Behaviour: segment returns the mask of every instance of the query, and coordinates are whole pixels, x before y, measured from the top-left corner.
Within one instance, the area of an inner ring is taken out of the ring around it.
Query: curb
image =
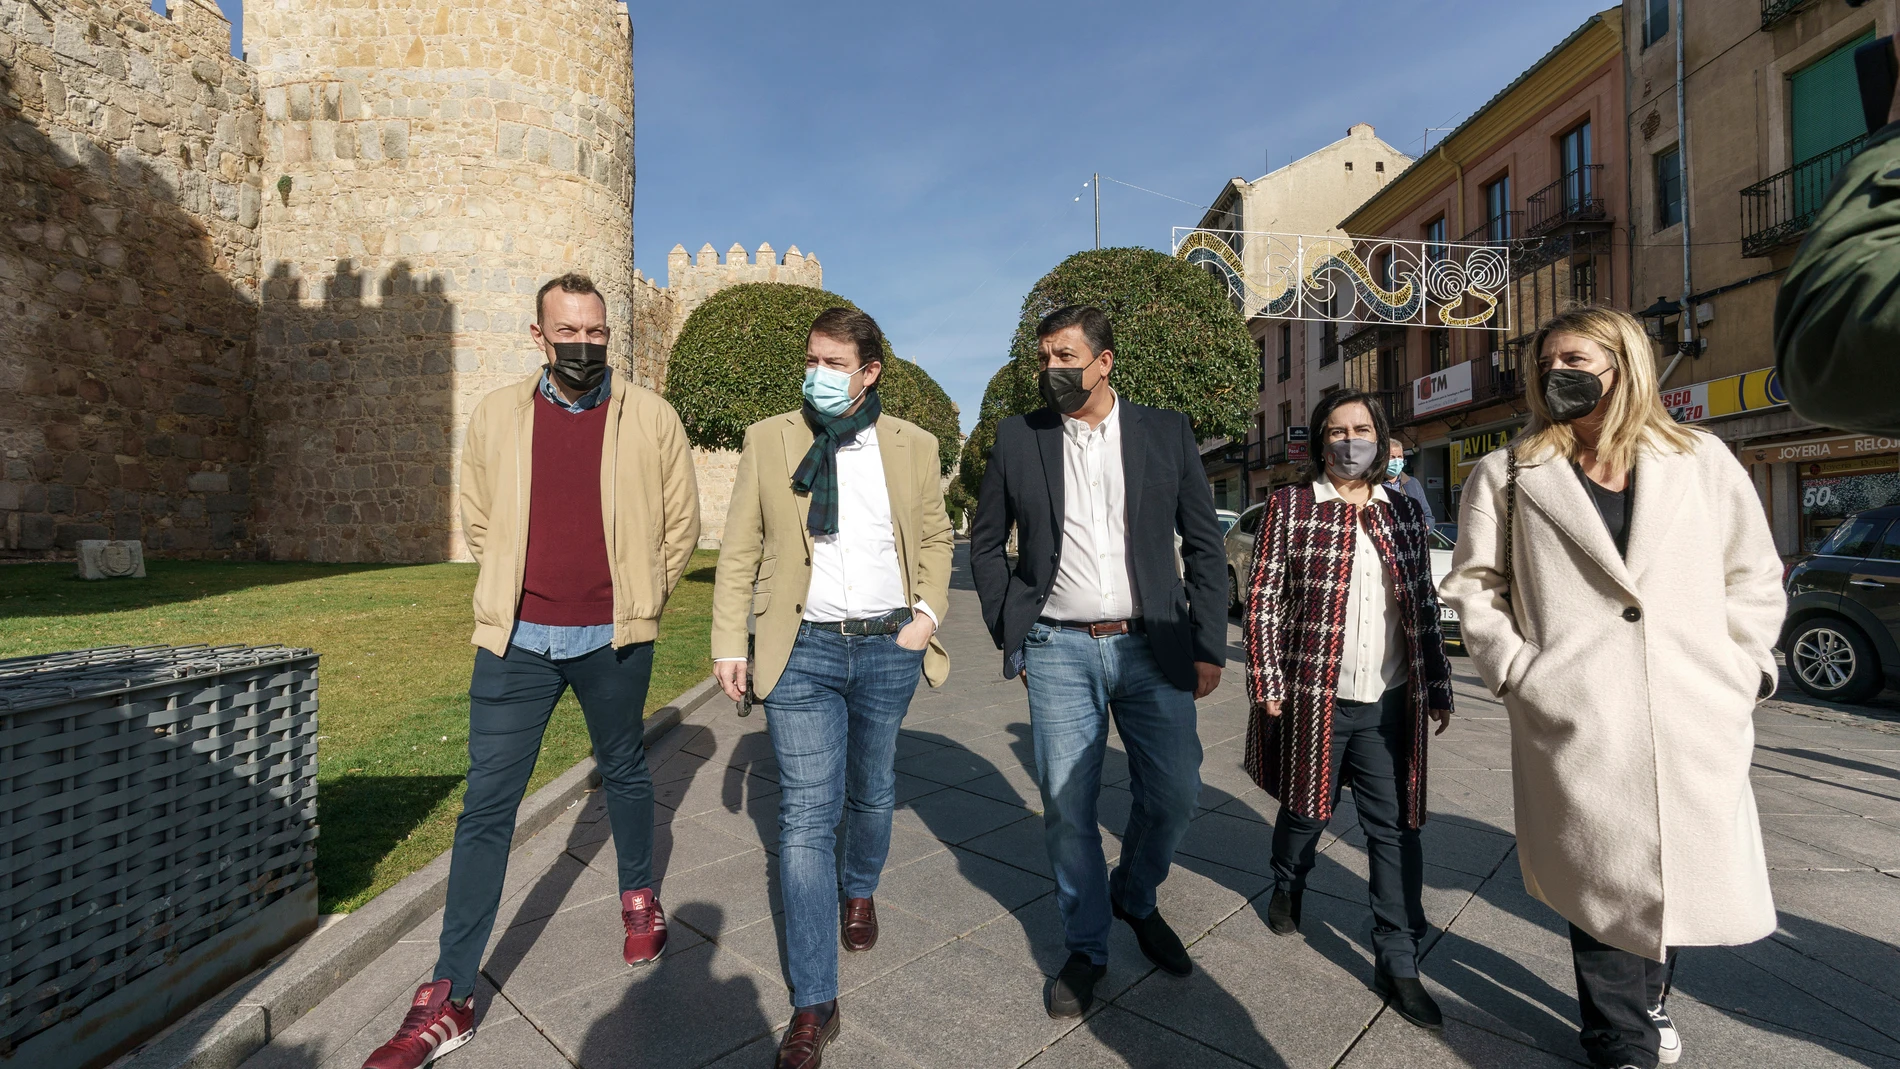
[[[116,1062],[111,1069],[234,1069],[399,941],[410,930],[444,906],[452,851],[445,851],[433,861],[375,897],[361,909],[325,925],[289,951]],[[589,756],[522,801],[510,852],[550,825],[600,779]],[[720,692],[710,677],[644,718],[644,741],[648,747]]]

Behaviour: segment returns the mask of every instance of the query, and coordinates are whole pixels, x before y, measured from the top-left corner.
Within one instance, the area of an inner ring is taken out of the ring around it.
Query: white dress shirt
[[[877,616],[904,607],[904,581],[898,557],[888,489],[874,424],[839,445],[836,456],[839,493],[839,533],[813,537],[812,568],[803,619],[815,622],[833,622]],[[939,623],[937,616],[920,598],[912,608]]]
[[[1075,623],[1135,619],[1142,614],[1129,563],[1124,464],[1119,422],[1120,408],[1118,395],[1109,414],[1095,429],[1075,418],[1063,417],[1063,462],[1064,510],[1060,561],[1043,613],[1053,619]]]
[[[1365,510],[1361,506],[1356,527],[1336,698],[1354,702],[1374,702],[1407,679],[1406,645],[1397,590],[1364,524]],[[1342,497],[1323,474],[1313,484],[1316,502],[1337,501]],[[1390,499],[1382,486],[1372,488],[1372,500],[1389,503]]]

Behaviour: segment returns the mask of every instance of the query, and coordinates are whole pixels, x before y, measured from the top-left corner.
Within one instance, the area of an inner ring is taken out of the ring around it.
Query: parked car
[[[1223,537],[1239,519],[1240,513],[1230,509],[1217,509],[1216,514]]]
[[[1451,567],[1459,528],[1456,523],[1444,522],[1434,525],[1428,535],[1431,573],[1435,589],[1441,587]],[[1443,640],[1463,644],[1459,620],[1454,610],[1441,601],[1439,611],[1440,624]]]
[[[1813,555],[1793,565],[1785,578],[1790,610],[1779,643],[1796,684],[1814,698],[1851,704],[1869,700],[1890,682],[1900,685],[1900,505],[1889,505],[1850,516],[1819,545]]]

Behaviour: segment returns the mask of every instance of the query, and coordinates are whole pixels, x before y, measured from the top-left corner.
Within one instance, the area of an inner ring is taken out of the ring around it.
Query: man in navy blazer
[[[1181,942],[1156,910],[1156,894],[1199,799],[1201,751],[1194,702],[1216,688],[1225,661],[1228,593],[1222,536],[1190,421],[1181,413],[1128,403],[1112,389],[1113,337],[1108,317],[1097,307],[1068,306],[1038,323],[1039,389],[1046,407],[999,424],[971,529],[971,565],[986,624],[1005,657],[1004,676],[1023,675],[1028,694],[1045,826],[1069,957],[1052,987],[1047,1008],[1052,1017],[1079,1017],[1092,1005],[1094,984],[1105,974],[1111,916],[1129,922],[1145,955],[1171,975],[1188,976],[1193,966]],[[1107,872],[1096,813],[1111,712],[1128,755],[1134,797],[1116,870]],[[1013,563],[1005,551],[1012,526],[1018,542]]]

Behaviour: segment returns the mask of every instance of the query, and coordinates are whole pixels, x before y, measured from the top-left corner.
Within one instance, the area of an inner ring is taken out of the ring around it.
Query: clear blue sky
[[[878,317],[899,354],[922,364],[948,390],[971,427],[988,377],[1003,363],[1026,289],[1067,254],[1092,245],[1092,203],[1083,186],[1093,171],[1203,205],[1233,176],[1253,177],[1336,139],[1361,120],[1402,151],[1417,154],[1424,128],[1455,125],[1601,7],[1602,0],[1276,0],[1254,4],[965,0],[956,4],[727,2],[630,2],[636,37],[636,262],[659,281],[672,245],[796,245],[822,259],[826,285]],[[1171,227],[1199,221],[1194,207],[1105,182],[1102,200],[1103,244],[1168,247]],[[239,0],[219,1],[235,17]]]

